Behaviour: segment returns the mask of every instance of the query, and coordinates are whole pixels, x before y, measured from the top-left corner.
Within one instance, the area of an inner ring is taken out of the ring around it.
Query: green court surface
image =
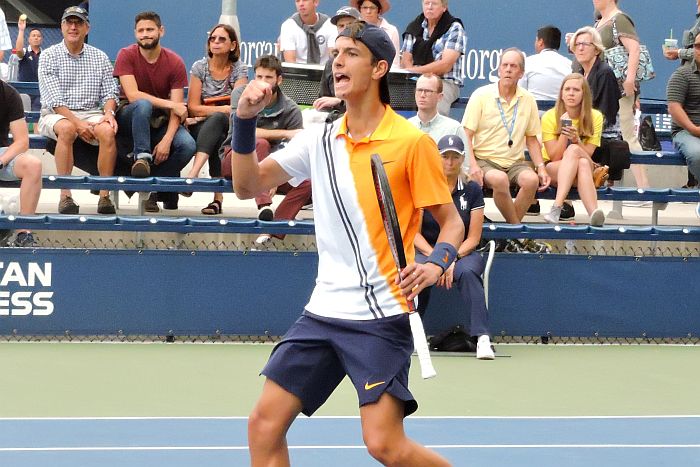
[[[189,344],[1,343],[0,348],[0,417],[197,417],[247,416],[257,397],[263,381],[258,375],[272,347],[264,344]],[[411,387],[420,405],[418,416],[495,416],[700,415],[700,399],[697,395],[700,384],[700,346],[623,345],[573,346],[532,345],[498,345],[496,361],[478,361],[472,356],[434,356],[438,377],[422,381],[416,367],[411,371]],[[347,379],[317,415],[358,415],[356,396]]]

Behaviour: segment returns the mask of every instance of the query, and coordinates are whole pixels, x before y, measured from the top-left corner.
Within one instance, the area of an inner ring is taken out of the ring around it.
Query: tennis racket
[[[372,154],[371,159],[371,168],[378,202],[389,246],[399,274],[407,266],[400,228],[393,199],[388,180],[381,158],[378,154]],[[432,364],[421,318],[417,312],[414,300],[408,300],[409,320],[415,348],[420,364],[422,378],[426,379],[436,376],[436,372]]]

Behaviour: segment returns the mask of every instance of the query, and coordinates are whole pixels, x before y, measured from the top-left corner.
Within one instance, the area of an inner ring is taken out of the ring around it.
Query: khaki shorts
[[[517,181],[520,174],[526,171],[534,171],[532,163],[528,161],[523,161],[517,162],[507,169],[503,168],[496,164],[483,159],[477,159],[477,163],[483,172],[485,177],[488,172],[492,170],[498,170],[504,172],[508,175],[509,183],[512,185],[517,185]]]
[[[58,137],[54,131],[54,126],[61,120],[66,118],[60,114],[52,113],[41,115],[38,123],[39,131],[41,135],[57,141]],[[81,120],[96,124],[100,122],[104,115],[101,110],[92,110],[88,111],[72,111],[77,118]],[[98,141],[94,140],[89,143],[97,147]]]

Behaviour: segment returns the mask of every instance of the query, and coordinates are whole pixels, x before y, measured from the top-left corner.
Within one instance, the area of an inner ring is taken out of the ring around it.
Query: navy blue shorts
[[[327,318],[304,312],[273,350],[269,360],[261,373],[302,400],[302,412],[309,417],[324,403],[347,374],[357,391],[360,406],[375,403],[385,391],[404,403],[405,416],[415,412],[418,406],[407,386],[411,355],[414,347],[407,314],[372,320],[359,321]]]

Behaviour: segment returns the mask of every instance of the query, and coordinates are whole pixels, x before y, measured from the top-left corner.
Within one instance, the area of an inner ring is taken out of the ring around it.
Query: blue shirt
[[[465,184],[462,180],[458,180],[454,190],[452,192],[452,198],[464,225],[464,238],[462,241],[466,240],[469,231],[471,212],[478,209],[483,209],[485,206],[482,189],[476,182],[470,181]],[[435,220],[428,210],[424,210],[421,229],[421,233],[428,243],[432,246],[436,244],[440,231],[439,224]]]
[[[38,82],[38,73],[39,61],[41,50],[36,54],[30,47],[26,47],[23,58],[20,60],[18,70],[18,81],[25,82]]]

